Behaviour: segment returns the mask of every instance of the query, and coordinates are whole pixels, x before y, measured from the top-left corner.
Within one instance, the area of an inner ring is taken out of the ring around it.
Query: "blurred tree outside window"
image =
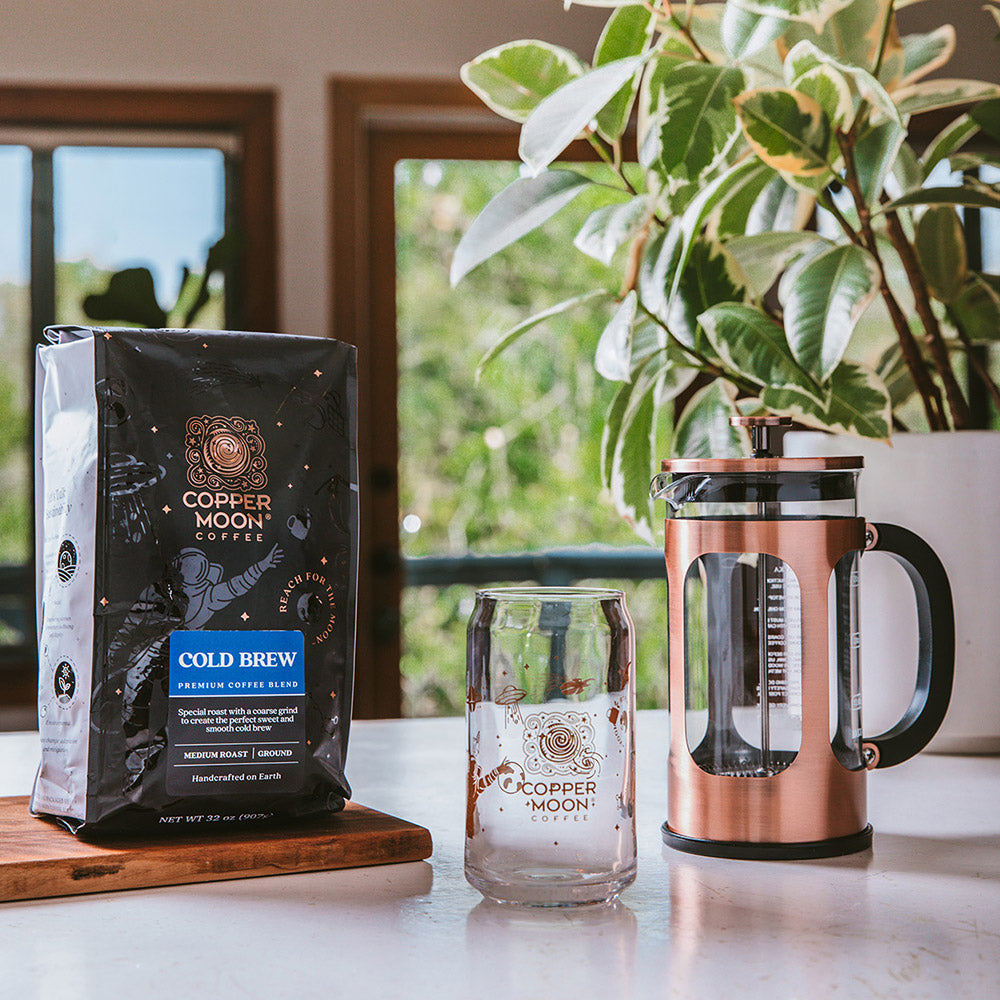
[[[525,318],[606,280],[605,267],[582,253],[566,254],[578,224],[576,214],[553,220],[450,289],[448,278],[451,256],[462,233],[488,200],[518,175],[518,163],[444,160],[403,160],[396,166],[397,316],[399,362],[399,474],[401,550],[404,556],[488,554],[596,544],[631,547],[642,543],[599,495],[602,418],[616,388],[595,374],[592,359],[608,315],[608,304],[582,306],[526,333],[515,346],[486,368],[477,384],[474,374],[484,353],[501,335]],[[460,714],[465,708],[465,628],[475,598],[473,586],[405,588],[402,603],[403,715]],[[666,706],[666,594],[664,582],[600,581],[624,588],[637,627],[637,679],[641,707]]]

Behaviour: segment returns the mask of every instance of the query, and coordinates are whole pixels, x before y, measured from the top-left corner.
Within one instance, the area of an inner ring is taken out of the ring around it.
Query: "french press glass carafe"
[[[768,449],[768,427],[787,420],[773,417],[733,417],[752,431],[755,454],[751,459],[667,459],[651,487],[652,496],[666,500],[665,550],[668,585],[671,743],[669,758],[668,818],[662,830],[667,844],[692,853],[741,858],[811,858],[853,853],[870,846],[873,831],[866,818],[866,771],[902,762],[923,748],[941,725],[950,698],[954,656],[954,626],[951,594],[945,570],[929,546],[913,533],[895,525],[865,522],[856,512],[856,484],[861,458],[775,458]],[[862,736],[858,617],[858,563],[865,551],[885,551],[903,565],[915,591],[919,632],[918,677],[912,701],[898,725],[873,739]]]

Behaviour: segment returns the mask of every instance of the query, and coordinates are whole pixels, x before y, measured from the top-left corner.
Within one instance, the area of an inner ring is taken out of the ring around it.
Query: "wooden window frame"
[[[400,654],[400,602],[403,579],[399,538],[398,439],[397,401],[399,377],[397,351],[394,167],[401,159],[518,160],[519,126],[496,116],[459,81],[339,77],[328,81],[330,246],[330,328],[334,337],[358,346],[359,380],[359,421],[360,546],[354,716],[361,719],[401,716]],[[595,159],[586,143],[574,143],[564,155],[577,160]]]
[[[237,137],[241,150],[235,172],[238,213],[243,234],[232,271],[235,278],[239,325],[246,330],[277,331],[278,322],[275,92],[263,89],[219,89],[120,87],[108,86],[80,87],[0,84],[0,126],[33,127],[58,131],[85,128],[154,131],[175,129],[190,132],[225,132]],[[36,658],[27,656],[24,661],[7,661],[0,673],[0,698],[5,715],[9,709],[22,714],[36,699]]]

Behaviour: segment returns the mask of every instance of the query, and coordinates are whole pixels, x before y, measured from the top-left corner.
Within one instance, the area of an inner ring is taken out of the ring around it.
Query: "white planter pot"
[[[955,433],[895,434],[891,445],[816,432],[792,432],[785,436],[784,454],[796,456],[860,455],[865,460],[858,487],[858,513],[869,521],[893,522],[917,533],[936,551],[948,574],[954,600],[956,627],[956,661],[953,693],[945,722],[927,749],[944,753],[1000,753],[1000,460],[1000,431],[967,431]],[[916,607],[912,589],[902,569],[891,558],[871,552],[862,559],[860,584],[863,721],[865,736],[875,736],[896,724],[910,702],[915,684],[917,648]]]

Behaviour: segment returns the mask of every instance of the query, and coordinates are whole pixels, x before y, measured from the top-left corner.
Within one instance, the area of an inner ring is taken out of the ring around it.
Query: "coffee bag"
[[[352,696],[357,556],[356,349],[329,339],[245,333],[64,327],[47,330],[52,345],[38,348],[36,390],[36,541],[41,759],[31,807],[88,830],[227,824],[340,809],[350,792],[344,773]]]

